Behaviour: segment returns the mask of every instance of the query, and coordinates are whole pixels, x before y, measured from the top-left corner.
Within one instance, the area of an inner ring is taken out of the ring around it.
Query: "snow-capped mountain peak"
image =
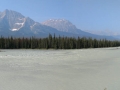
[[[15,11],[10,10],[6,9],[6,10],[0,13],[0,18],[1,16],[0,20],[6,22],[5,24],[6,24],[8,28],[9,26],[9,30],[14,31],[18,31],[23,25],[25,21],[25,17],[21,14]]]
[[[36,22],[30,18],[28,17],[23,16],[21,13],[14,11],[6,9],[6,10],[0,13],[0,20],[3,25],[3,20],[5,22],[4,26],[9,28],[10,31],[18,31],[24,28],[24,30],[27,29],[25,30],[30,30],[30,28],[32,32],[31,26],[32,28],[33,24],[34,26]]]
[[[44,25],[50,26],[57,29],[57,30],[65,32],[72,32],[76,29],[77,29],[75,25],[73,25],[70,21],[63,19],[50,19],[42,23]]]

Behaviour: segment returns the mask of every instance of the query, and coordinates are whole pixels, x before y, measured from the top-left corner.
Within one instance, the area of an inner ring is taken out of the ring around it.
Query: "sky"
[[[1,12],[5,10],[6,9],[13,10],[19,12],[24,15],[24,16],[29,17],[38,22],[44,22],[45,20],[52,19],[66,19],[73,23],[78,28],[82,30],[84,30],[103,31],[108,30],[120,33],[120,0],[0,0],[0,10]]]

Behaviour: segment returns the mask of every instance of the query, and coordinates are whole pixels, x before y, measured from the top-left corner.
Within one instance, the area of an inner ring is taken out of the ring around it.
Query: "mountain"
[[[102,36],[89,33],[76,28],[77,27],[70,22],[70,21],[63,19],[51,19],[41,23],[35,21],[28,17],[23,16],[21,13],[15,11],[9,10],[6,9],[5,11],[1,12],[0,13],[0,35],[6,37],[10,36],[17,37],[33,37],[31,36],[40,37],[46,37],[50,34],[56,34],[56,36],[57,36],[61,35],[60,36],[77,37],[90,37],[100,39],[104,38],[109,39],[114,39],[113,37],[107,36]]]
[[[39,37],[42,36],[40,37],[47,36],[50,32],[51,34],[55,32],[57,33],[59,32],[55,29],[51,27],[43,25],[37,22],[36,22],[30,18],[28,17],[26,17],[19,13],[15,11],[10,10],[6,10],[0,13],[0,34],[3,36],[13,36],[17,37],[15,36],[20,37],[24,36],[26,37],[35,36]]]
[[[49,26],[54,28],[58,30],[58,31],[65,32],[69,33],[70,35],[70,33],[73,34],[74,37],[79,37],[77,36],[82,37],[90,37],[99,39],[103,39],[104,38],[112,40],[116,38],[110,37],[112,36],[99,35],[93,34],[85,31],[79,30],[81,29],[75,28],[77,27],[70,22],[70,21],[63,19],[50,19],[48,20],[41,23],[41,24]]]
[[[71,23],[70,21],[63,19],[52,19],[48,20],[42,23],[44,25],[45,25],[55,28],[59,31],[66,32],[73,33],[73,32],[77,34],[77,33],[76,29],[77,30],[76,26]]]

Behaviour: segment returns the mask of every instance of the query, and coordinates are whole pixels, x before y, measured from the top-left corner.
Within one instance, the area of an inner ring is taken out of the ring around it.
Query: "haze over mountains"
[[[85,30],[83,31],[88,32],[94,34],[99,35],[112,36],[116,38],[119,38],[120,40],[120,33],[114,31],[108,30],[96,30],[98,31],[94,30]]]
[[[77,37],[90,37],[100,39],[100,38],[102,39],[104,38],[109,39],[113,39],[111,40],[116,39],[110,36],[102,36],[89,33],[76,28],[77,27],[70,22],[70,21],[63,19],[50,19],[41,23],[35,21],[28,17],[23,16],[21,13],[15,11],[9,10],[6,9],[5,11],[1,12],[0,13],[0,35],[6,37],[10,36],[17,37],[33,37],[31,36],[40,37],[46,37],[50,34],[56,34],[56,36],[57,36],[61,35],[60,36]]]

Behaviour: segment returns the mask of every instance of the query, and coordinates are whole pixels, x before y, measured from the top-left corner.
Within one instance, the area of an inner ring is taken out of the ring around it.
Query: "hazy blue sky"
[[[62,18],[66,19],[72,22],[78,28],[84,30],[108,30],[120,32],[120,0],[0,0],[0,11],[4,11],[6,9],[14,10],[19,12],[25,16],[27,16],[38,22],[40,22],[44,21],[48,19],[55,18],[61,19]]]

